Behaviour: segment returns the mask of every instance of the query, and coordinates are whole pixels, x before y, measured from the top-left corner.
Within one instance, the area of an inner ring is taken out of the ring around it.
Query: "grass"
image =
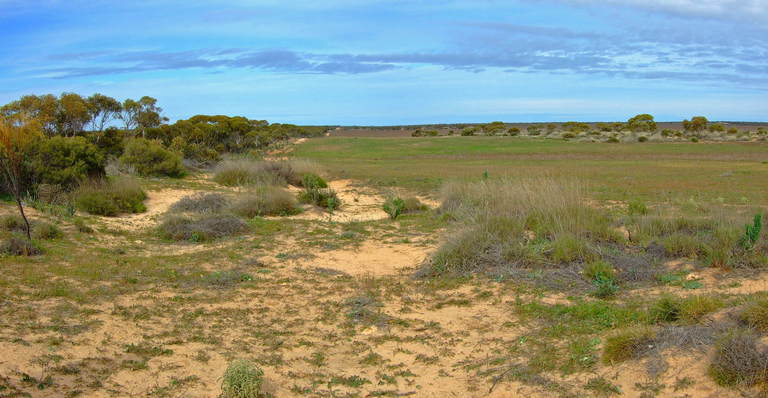
[[[265,398],[270,396],[262,391],[263,378],[264,374],[262,370],[254,363],[248,360],[241,359],[233,362],[228,366],[224,374],[222,382],[222,398]]]
[[[260,216],[283,216],[297,214],[300,210],[296,199],[293,194],[281,187],[264,185],[253,187],[250,191],[241,194],[229,205],[228,210],[233,213],[242,217],[249,218]]]
[[[753,329],[763,334],[768,333],[768,298],[762,297],[764,298],[759,298],[747,303],[739,314],[739,320],[748,327]]]
[[[709,373],[716,383],[725,386],[751,386],[758,383],[768,381],[768,352],[765,347],[760,345],[756,336],[750,330],[731,330],[716,343],[715,354],[710,365]]]
[[[114,216],[124,213],[140,213],[146,210],[143,202],[147,197],[137,180],[123,177],[102,181],[95,181],[87,183],[81,186],[73,193],[74,203],[79,210],[92,214],[106,216]]]
[[[243,158],[222,161],[214,168],[214,181],[226,186],[240,186],[260,184],[265,185],[282,185],[289,184],[297,186],[303,186],[303,180],[307,177],[323,180],[320,176],[325,172],[317,162],[307,159],[292,159],[288,161],[265,161]]]
[[[225,195],[218,193],[201,193],[182,198],[177,202],[172,205],[169,209],[170,212],[206,214],[218,213],[225,209],[229,204],[229,200]]]
[[[178,241],[184,240],[192,242],[203,242],[239,234],[248,230],[248,224],[236,217],[228,215],[215,214],[194,218],[177,215],[168,216],[158,227],[159,232],[162,238]]]
[[[654,330],[650,328],[642,326],[638,326],[616,332],[616,333],[606,338],[603,350],[602,359],[605,364],[614,364],[618,363],[641,356],[644,352],[648,351],[653,344],[656,334]]]

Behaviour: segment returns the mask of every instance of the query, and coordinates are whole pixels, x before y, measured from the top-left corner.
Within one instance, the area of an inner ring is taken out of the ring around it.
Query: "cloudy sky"
[[[768,121],[768,0],[220,0],[204,1],[136,0],[0,0],[0,104],[24,95],[72,91],[84,94],[100,92],[120,99],[148,95],[157,98],[171,120],[202,113],[240,115],[273,121],[309,124],[404,124],[439,122],[621,120],[638,113],[652,113],[660,120],[678,120],[701,114],[715,120]]]

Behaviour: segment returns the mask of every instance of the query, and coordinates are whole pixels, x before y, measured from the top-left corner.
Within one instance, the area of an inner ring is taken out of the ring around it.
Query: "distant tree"
[[[554,132],[557,128],[557,125],[553,123],[550,123],[546,125],[546,129],[548,134],[550,134]]]
[[[715,124],[711,124],[708,126],[708,130],[711,132],[721,132],[725,131],[725,127],[723,124],[719,123],[713,123]]]
[[[126,99],[122,106],[122,111],[118,116],[124,122],[126,130],[136,130],[145,138],[147,129],[159,127],[164,122],[169,120],[162,116],[162,108],[158,107],[156,99],[148,96],[144,96],[138,101]]]
[[[651,132],[656,130],[657,126],[653,116],[649,114],[639,114],[627,120],[627,127],[630,131],[635,132]]]
[[[26,119],[22,116],[11,119],[4,116],[0,122],[0,167],[9,188],[16,202],[19,212],[25,223],[27,239],[31,239],[30,225],[23,208],[22,201],[22,181],[24,174],[24,166],[25,158],[30,148],[34,141],[40,134],[41,127],[37,121]]]
[[[91,119],[91,131],[103,132],[110,122],[118,116],[122,110],[122,106],[120,102],[111,97],[97,93],[87,97],[88,109]]]
[[[63,93],[58,100],[58,105],[56,115],[56,119],[57,133],[64,136],[74,136],[82,132],[86,124],[91,120],[91,116],[89,112],[89,105],[80,95],[73,93]]]
[[[690,120],[685,120],[682,122],[684,130],[690,132],[700,132],[704,130],[707,126],[708,122],[707,118],[703,116],[696,116]]]
[[[42,128],[46,135],[51,136],[57,134],[57,127],[56,123],[59,104],[57,97],[51,94],[41,95],[42,96],[30,95],[26,95],[15,101],[0,107],[0,114],[7,117],[14,117],[31,118],[36,120]]]

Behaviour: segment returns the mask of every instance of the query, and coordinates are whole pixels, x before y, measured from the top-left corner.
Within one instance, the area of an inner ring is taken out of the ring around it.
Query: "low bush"
[[[0,243],[0,253],[8,255],[19,256],[33,256],[42,254],[42,251],[36,243],[27,239],[23,236],[16,234],[14,234]]]
[[[264,372],[253,362],[248,360],[240,359],[233,362],[228,366],[224,373],[222,383],[222,398],[268,398],[270,395],[262,391]]]
[[[57,239],[63,237],[63,232],[56,226],[50,223],[44,222],[40,222],[35,225],[32,231],[32,234],[35,239],[48,240],[53,239]]]
[[[298,207],[296,199],[290,192],[283,188],[274,186],[259,186],[251,191],[241,195],[230,205],[229,210],[233,213],[243,217],[250,218],[258,216],[283,216],[295,214],[300,211]]]
[[[181,212],[203,214],[219,213],[227,207],[229,203],[229,199],[225,195],[218,193],[198,193],[198,194],[187,196],[174,203],[169,209],[170,212]]]
[[[584,276],[589,280],[593,280],[601,276],[611,279],[615,279],[616,273],[612,265],[604,261],[595,261],[585,265],[582,270]]]
[[[182,158],[179,154],[166,149],[160,142],[141,138],[136,138],[127,142],[122,155],[119,159],[121,164],[135,170],[139,175],[146,176],[157,176],[182,177],[185,173]]]
[[[4,215],[0,217],[0,228],[6,231],[15,232],[22,232],[26,231],[26,224],[21,216],[17,214],[10,214],[8,215]]]
[[[570,233],[565,233],[556,237],[552,242],[552,252],[551,257],[554,262],[560,263],[583,262],[593,261],[597,256],[587,240]]]
[[[398,197],[390,197],[383,203],[382,208],[389,216],[389,218],[393,220],[397,218],[400,214],[404,213],[405,209],[405,202],[402,198]]]
[[[79,210],[92,214],[106,216],[115,216],[121,213],[137,213],[144,212],[146,208],[143,203],[147,196],[137,181],[133,179],[124,177],[107,180],[95,181],[82,185],[75,191],[73,196],[75,205]]]
[[[341,205],[341,201],[334,190],[328,187],[324,180],[320,179],[318,180],[308,175],[303,179],[302,183],[304,190],[299,196],[299,200],[303,203],[310,203],[325,208],[330,211],[338,209]]]
[[[768,298],[764,297],[747,303],[743,309],[739,314],[739,320],[747,326],[756,330],[762,333],[768,333]]]
[[[638,326],[620,331],[606,338],[603,350],[602,360],[606,364],[613,364],[622,362],[631,359],[638,358],[648,351],[653,344],[657,333],[651,328]]]
[[[428,206],[421,202],[417,197],[412,196],[410,197],[403,198],[404,202],[404,213],[413,213],[427,210]]]
[[[198,218],[192,218],[176,215],[169,216],[158,227],[160,234],[163,238],[178,241],[185,240],[195,242],[202,242],[239,234],[247,230],[248,226],[245,222],[234,216],[217,214],[215,215],[208,215]]]
[[[303,175],[303,176],[299,185],[306,188],[328,188],[327,182],[321,177],[313,173],[307,173]]]
[[[709,368],[709,374],[717,384],[725,386],[751,386],[761,382],[768,381],[768,354],[765,348],[759,345],[757,336],[749,330],[733,330],[725,335],[717,342],[714,355]]]
[[[320,164],[315,161],[307,159],[295,158],[287,161],[292,171],[292,175],[288,181],[291,185],[300,186],[305,175],[311,174],[317,176],[322,179],[320,176],[324,176],[324,170]]]

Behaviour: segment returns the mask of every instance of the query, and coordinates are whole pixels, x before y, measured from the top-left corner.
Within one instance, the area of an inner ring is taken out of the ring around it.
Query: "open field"
[[[760,313],[768,289],[766,232],[752,243],[742,237],[744,226],[768,207],[768,143],[597,143],[506,137],[376,138],[330,137],[303,140],[270,156],[316,160],[342,206],[331,212],[309,203],[278,215],[238,216],[243,228],[227,237],[187,236],[178,240],[161,231],[180,199],[211,192],[233,201],[252,193],[250,186],[229,184],[214,170],[204,170],[179,178],[137,178],[147,195],[146,211],[114,217],[67,213],[55,206],[29,210],[35,225],[48,221],[62,229],[61,235],[38,240],[42,256],[0,256],[0,397],[216,397],[221,393],[227,367],[237,359],[250,360],[265,372],[261,396],[290,397],[571,397],[594,396],[693,397],[760,396],[768,377],[752,367],[734,375],[722,347],[730,348],[728,330],[745,329],[745,351],[760,353],[749,365],[763,366],[768,312]],[[391,197],[416,197],[427,206],[390,219],[381,204]],[[290,182],[285,190],[301,197],[303,189]],[[2,215],[14,214],[13,203],[2,203]],[[488,216],[507,222],[495,226]]]

